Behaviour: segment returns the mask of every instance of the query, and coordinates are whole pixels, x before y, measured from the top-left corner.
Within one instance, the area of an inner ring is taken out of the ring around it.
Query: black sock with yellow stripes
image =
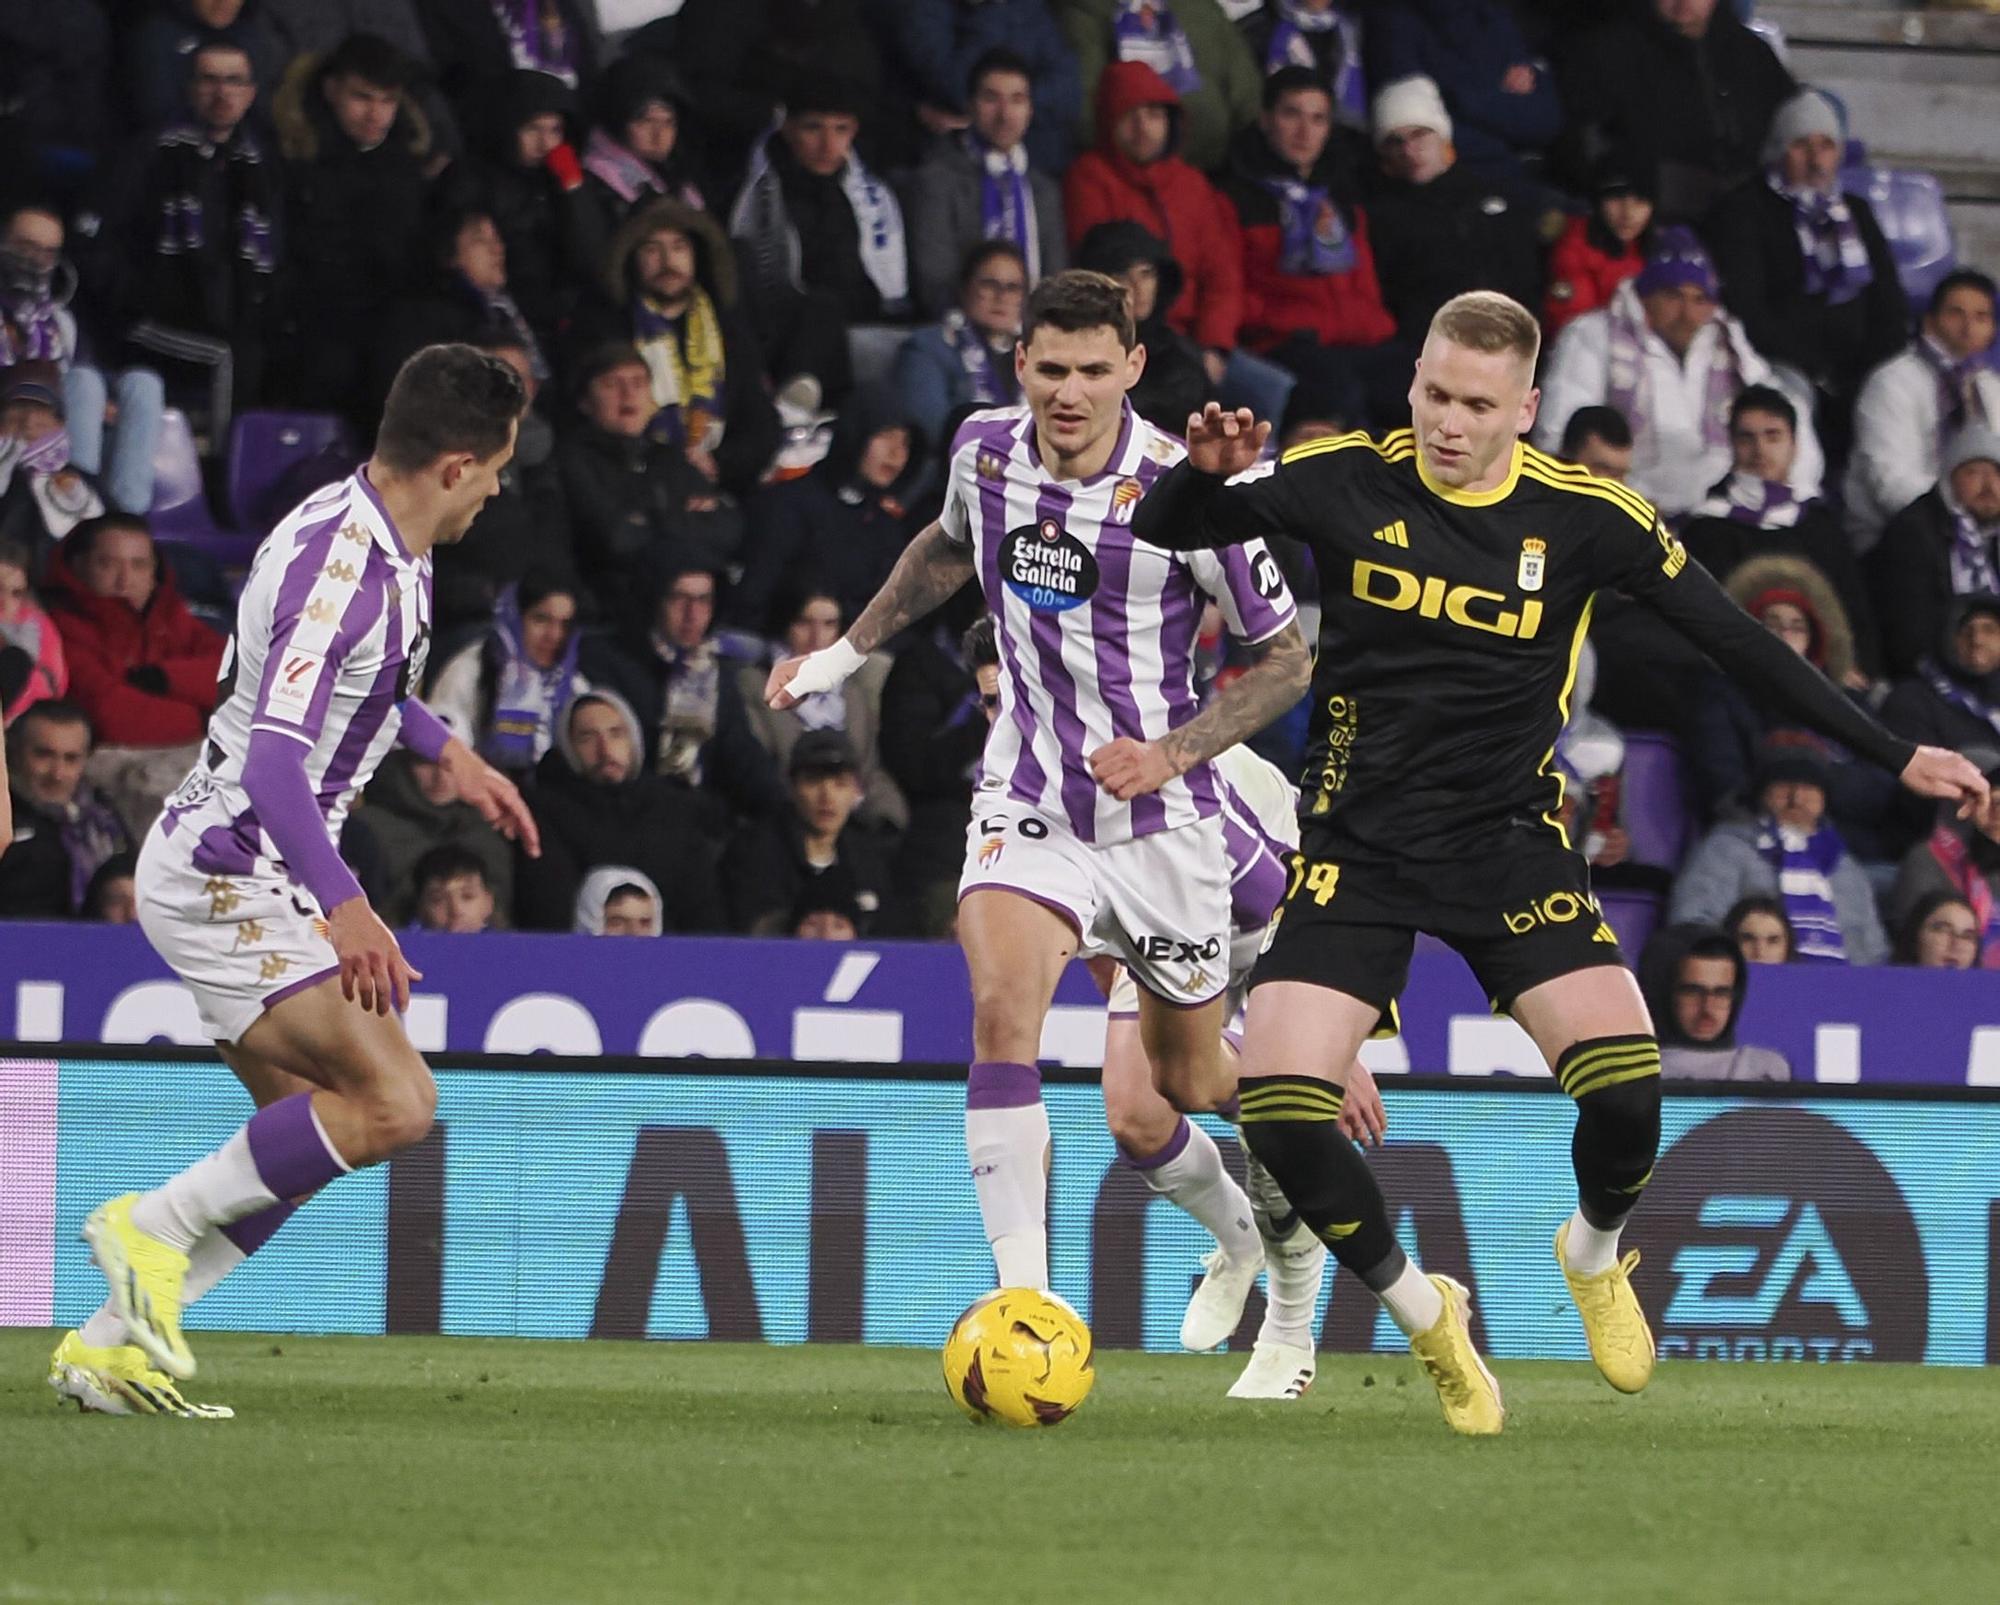
[[[1650,1177],[1659,1145],[1661,1120],[1660,1059],[1657,1041],[1649,1035],[1592,1038],[1577,1042],[1560,1057],[1555,1072],[1560,1085],[1577,1102],[1578,1116],[1572,1143],[1572,1159],[1578,1185],[1580,1209],[1586,1221],[1601,1230],[1611,1230],[1632,1210]]]
[[[1381,1190],[1360,1152],[1338,1127],[1344,1093],[1334,1084],[1305,1076],[1246,1076],[1239,1082],[1240,1132],[1255,1158],[1271,1173],[1288,1200],[1339,1261],[1377,1291],[1393,1283],[1408,1263],[1391,1231]]]

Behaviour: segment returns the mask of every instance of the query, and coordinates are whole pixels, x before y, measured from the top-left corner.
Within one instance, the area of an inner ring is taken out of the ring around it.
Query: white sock
[[[966,1146],[985,1231],[995,1257],[998,1287],[1050,1287],[1046,1223],[1047,1158],[1051,1133],[1045,1106],[1039,1101],[1030,1105],[966,1109]]]
[[[238,1219],[279,1201],[262,1181],[250,1147],[246,1128],[240,1128],[221,1147],[141,1197],[133,1207],[132,1222],[142,1232],[187,1253],[217,1226]]]
[[[1257,1251],[1258,1235],[1248,1197],[1225,1169],[1214,1140],[1196,1123],[1183,1119],[1189,1135],[1181,1151],[1166,1162],[1139,1171],[1149,1186],[1203,1225],[1231,1259],[1248,1259]]]
[[[1414,1260],[1406,1262],[1402,1271],[1389,1286],[1379,1291],[1377,1295],[1401,1331],[1407,1336],[1419,1335],[1435,1326],[1443,1311],[1443,1296]]]
[[[1579,1208],[1570,1218],[1564,1243],[1564,1262],[1568,1269],[1585,1274],[1594,1274],[1609,1270],[1616,1264],[1623,1221],[1607,1230],[1597,1228],[1587,1220]]]
[[[1266,1308],[1256,1340],[1261,1344],[1281,1344],[1310,1350],[1316,1347],[1314,1325],[1329,1258],[1310,1231],[1296,1228],[1282,1240],[1267,1240]],[[1312,1265],[1310,1274],[1302,1273],[1302,1264]],[[1290,1296],[1283,1296],[1280,1289],[1289,1291]]]
[[[213,1229],[203,1236],[189,1253],[190,1265],[183,1282],[183,1310],[210,1290],[247,1257],[221,1229]],[[105,1348],[121,1346],[127,1342],[129,1335],[126,1327],[107,1301],[80,1328],[81,1341],[92,1347]]]

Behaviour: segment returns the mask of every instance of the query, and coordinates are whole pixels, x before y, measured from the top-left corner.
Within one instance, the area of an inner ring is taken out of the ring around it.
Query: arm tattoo
[[[952,543],[936,521],[926,526],[907,546],[888,578],[846,634],[856,652],[871,652],[946,601],[974,576],[974,562],[971,552]]]
[[[1312,659],[1296,619],[1275,636],[1260,644],[1253,666],[1215,696],[1195,718],[1160,737],[1159,748],[1168,756],[1179,775],[1254,734],[1295,704],[1310,685]]]

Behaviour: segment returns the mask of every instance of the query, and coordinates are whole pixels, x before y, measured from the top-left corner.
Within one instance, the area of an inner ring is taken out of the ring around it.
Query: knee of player
[[[1594,1128],[1627,1144],[1643,1145],[1650,1150],[1657,1148],[1661,1122],[1661,1087],[1659,1075],[1655,1073],[1581,1092],[1576,1096],[1580,1111],[1587,1112]]]
[[[1116,1145],[1127,1155],[1151,1155],[1173,1138],[1181,1117],[1173,1108],[1152,1099],[1143,1106],[1107,1099],[1105,1109],[1107,1127]]]
[[[419,1073],[398,1079],[393,1085],[379,1089],[369,1101],[366,1120],[371,1158],[381,1160],[419,1143],[428,1135],[434,1123],[437,1095],[435,1082],[426,1069]]]

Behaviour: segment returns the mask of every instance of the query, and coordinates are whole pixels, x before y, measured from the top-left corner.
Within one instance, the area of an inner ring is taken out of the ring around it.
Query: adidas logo
[[[1405,521],[1398,520],[1373,532],[1373,540],[1407,549],[1410,545]]]

